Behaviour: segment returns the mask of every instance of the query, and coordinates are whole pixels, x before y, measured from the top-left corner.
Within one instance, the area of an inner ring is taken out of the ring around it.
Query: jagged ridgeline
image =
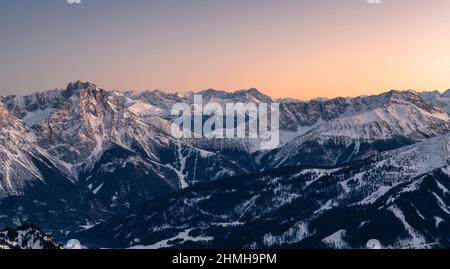
[[[62,249],[62,246],[54,241],[47,235],[41,230],[37,227],[33,225],[26,224],[21,226],[14,229],[12,228],[6,228],[0,232],[0,249]]]
[[[193,103],[194,93],[171,94],[160,91],[126,92],[104,90],[91,83],[77,82],[69,83],[68,88],[34,93],[30,95],[0,97],[0,227],[34,223],[60,240],[67,240],[66,233],[75,234],[93,246],[127,247],[140,246],[158,247],[191,246],[240,247],[304,246],[331,247],[359,247],[370,236],[377,237],[387,246],[427,247],[433,242],[439,247],[447,244],[441,234],[446,230],[448,192],[446,192],[447,134],[450,129],[450,94],[435,92],[393,91],[373,96],[312,100],[307,102],[288,99],[275,100],[253,89],[231,93],[214,90],[200,91],[204,102],[233,103],[239,102],[280,103],[280,146],[272,151],[259,151],[259,139],[176,139],[171,134],[171,107],[177,103]],[[381,221],[393,226],[385,239],[375,228]],[[342,222],[329,220],[352,215],[357,217],[342,218]],[[144,228],[153,232],[144,235]]]

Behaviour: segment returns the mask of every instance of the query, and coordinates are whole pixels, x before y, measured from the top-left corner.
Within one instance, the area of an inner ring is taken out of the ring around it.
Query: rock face
[[[214,102],[221,104],[242,102],[269,103],[280,102],[280,146],[272,151],[259,151],[257,139],[176,139],[171,134],[171,107],[176,103],[193,104],[194,93],[172,94],[160,91],[124,92],[103,90],[90,82],[71,82],[66,88],[34,93],[27,96],[7,96],[0,99],[0,227],[17,226],[26,223],[34,223],[45,229],[62,232],[51,234],[62,239],[67,232],[79,232],[119,214],[124,214],[148,200],[157,201],[170,194],[177,195],[185,194],[184,189],[194,187],[200,183],[221,188],[215,181],[232,177],[245,179],[266,170],[269,175],[274,171],[280,171],[293,178],[288,167],[344,167],[356,163],[368,171],[371,182],[354,184],[352,180],[338,182],[344,189],[365,186],[357,195],[370,199],[371,186],[379,186],[373,182],[386,181],[386,175],[381,172],[381,158],[391,158],[391,153],[403,156],[400,173],[387,177],[394,182],[400,182],[425,173],[411,171],[420,168],[432,172],[424,167],[442,168],[447,154],[436,147],[426,155],[422,148],[402,155],[397,150],[413,149],[417,145],[444,146],[445,136],[450,130],[450,118],[447,105],[448,93],[429,92],[425,93],[391,91],[380,95],[304,102],[295,100],[274,100],[255,89],[243,90],[232,93],[210,89],[199,93],[203,96],[203,103]],[[431,163],[407,165],[410,154],[429,156]],[[350,235],[348,231],[336,234],[332,239]],[[274,193],[274,201],[286,199]],[[117,246],[131,245],[126,239]],[[364,173],[353,166],[352,173]],[[303,187],[295,190],[302,194]],[[268,185],[269,190],[276,185]],[[228,210],[226,206],[220,210]]]

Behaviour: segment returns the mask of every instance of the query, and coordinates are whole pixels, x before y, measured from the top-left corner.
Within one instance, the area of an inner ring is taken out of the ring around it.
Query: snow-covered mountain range
[[[285,111],[291,111],[293,107],[306,106],[302,110],[291,113],[302,120],[307,118],[306,124],[302,126],[302,121],[298,121],[297,130],[301,130],[299,135],[290,141],[286,141],[286,145],[268,154],[265,159],[269,167],[276,167],[301,164],[322,165],[339,164],[354,160],[366,158],[380,152],[413,143],[448,132],[449,128],[449,115],[444,111],[445,107],[436,101],[441,97],[431,98],[426,101],[417,93],[410,91],[404,92],[393,91],[375,96],[341,99],[341,98],[319,102],[315,101],[303,104],[289,104]],[[309,117],[304,117],[306,113],[314,115]]]
[[[86,245],[119,248],[155,249],[159,248],[365,248],[368,240],[377,239],[383,248],[449,248],[450,242],[447,235],[450,231],[450,154],[449,150],[450,138],[447,134],[417,144],[392,151],[361,161],[335,167],[323,168],[299,166],[279,168],[250,176],[239,176],[192,187],[170,195],[149,201],[123,215],[117,216],[84,232],[76,234]]]
[[[200,92],[204,102],[233,103],[239,102],[280,103],[280,146],[272,151],[259,151],[256,143],[250,139],[176,139],[171,134],[171,106],[176,103],[193,103],[194,93],[166,93],[161,91],[125,92],[102,89],[91,83],[77,81],[69,84],[67,88],[34,93],[27,96],[7,96],[0,99],[0,227],[34,223],[51,232],[53,236],[61,238],[69,232],[80,232],[97,224],[107,233],[110,226],[124,220],[116,216],[143,209],[142,202],[147,202],[148,210],[136,213],[147,217],[129,222],[123,232],[142,228],[165,231],[154,225],[166,225],[157,221],[143,224],[151,215],[166,214],[172,204],[183,198],[196,208],[174,209],[174,221],[160,218],[186,229],[178,229],[179,234],[161,235],[160,241],[179,236],[190,238],[198,223],[179,223],[200,213],[199,219],[214,217],[215,206],[208,209],[201,207],[202,201],[223,200],[220,210],[224,219],[212,219],[218,223],[227,223],[219,227],[256,229],[243,223],[258,221],[267,213],[274,214],[300,199],[308,199],[311,206],[308,218],[320,219],[322,209],[340,210],[344,206],[367,208],[407,182],[422,182],[420,178],[432,174],[445,178],[448,154],[446,150],[450,125],[449,107],[450,93],[402,91],[392,91],[372,96],[301,101],[289,99],[276,100],[254,89],[243,90],[232,93],[211,89]],[[104,245],[122,247],[156,244],[152,237],[145,239],[136,231],[134,243],[125,238]],[[262,243],[261,234],[238,247],[267,247],[272,246]],[[260,197],[244,193],[254,193],[253,179],[264,194]],[[242,195],[228,201],[226,191],[234,194],[235,189]],[[322,197],[307,193],[315,186],[313,191],[323,193]],[[305,215],[297,216],[306,230]],[[240,180],[251,178],[249,187]],[[286,232],[298,233],[292,225]],[[233,181],[236,185],[233,190],[227,188]],[[399,204],[394,211],[399,214],[402,208]],[[217,238],[216,234],[207,234],[207,238]],[[348,237],[353,230],[347,228],[345,233]],[[273,234],[272,243],[280,239]],[[177,198],[169,203],[167,199],[172,196]],[[441,196],[442,202],[446,204],[446,196]],[[213,245],[219,247],[226,239]],[[344,237],[343,231],[334,237]],[[421,244],[430,242],[422,239]],[[99,224],[111,218],[106,224]]]

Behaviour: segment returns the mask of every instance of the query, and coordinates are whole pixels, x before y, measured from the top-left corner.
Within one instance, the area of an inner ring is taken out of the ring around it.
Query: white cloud
[[[370,4],[381,4],[382,2],[382,0],[365,0]]]
[[[67,3],[72,4],[81,4],[81,0],[67,0]]]

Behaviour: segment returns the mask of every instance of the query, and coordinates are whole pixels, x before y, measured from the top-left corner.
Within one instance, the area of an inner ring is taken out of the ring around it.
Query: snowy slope
[[[447,235],[450,230],[449,154],[448,149],[449,135],[445,135],[409,147],[388,152],[381,156],[347,165],[330,168],[295,167],[281,168],[263,173],[215,181],[199,186],[192,187],[168,196],[149,201],[123,215],[115,217],[84,232],[74,235],[82,240],[83,244],[94,247],[131,248],[290,248],[365,248],[368,241],[372,239],[380,240],[382,248],[446,248],[450,246]]]
[[[10,195],[17,195],[23,193],[23,188],[28,184],[26,183],[36,180],[44,180],[39,170],[35,165],[33,161],[33,157],[32,153],[35,152],[33,146],[28,141],[26,128],[20,120],[15,117],[0,103],[0,180],[0,199]]]

